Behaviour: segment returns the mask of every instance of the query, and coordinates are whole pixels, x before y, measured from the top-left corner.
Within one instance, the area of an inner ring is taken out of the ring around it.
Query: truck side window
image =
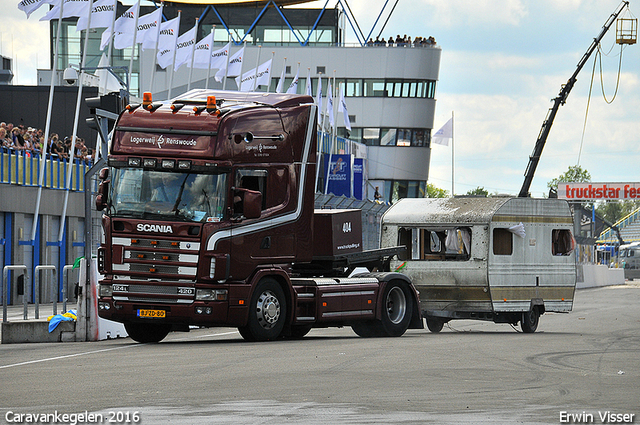
[[[508,229],[504,228],[493,228],[493,255],[512,255],[513,251],[513,235]]]
[[[573,238],[571,234],[570,230],[564,229],[553,229],[552,232],[552,255],[569,255],[573,251],[574,247]]]

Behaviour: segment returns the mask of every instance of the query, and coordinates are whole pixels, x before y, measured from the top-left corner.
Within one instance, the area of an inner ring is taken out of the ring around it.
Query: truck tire
[[[381,322],[383,331],[386,336],[398,337],[403,335],[407,330],[411,320],[413,310],[411,307],[412,296],[407,286],[392,281],[387,284],[382,300],[383,300]]]
[[[143,323],[125,323],[124,326],[129,336],[135,341],[141,343],[155,343],[159,342],[166,337],[171,330],[171,325],[165,324]]]
[[[371,321],[367,322],[355,323],[351,326],[354,332],[359,336],[364,338],[379,337],[384,335],[381,325],[380,321]]]
[[[283,290],[277,282],[271,278],[265,278],[258,284],[253,293],[249,307],[249,316],[247,325],[238,329],[244,339],[250,341],[264,341],[277,339],[280,335],[285,324],[287,307]]]
[[[296,325],[298,326],[293,326],[291,327],[289,337],[292,339],[300,339],[302,338],[309,333],[312,328],[310,325]]]
[[[434,333],[438,333],[442,330],[445,323],[445,320],[432,316],[425,316],[426,323],[428,328],[430,332]]]
[[[538,326],[540,314],[539,316],[539,310],[537,306],[533,306],[529,312],[522,312],[521,325],[522,331],[525,333],[534,333]]]

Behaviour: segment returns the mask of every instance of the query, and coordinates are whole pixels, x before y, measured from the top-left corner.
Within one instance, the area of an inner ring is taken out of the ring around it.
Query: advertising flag
[[[193,28],[183,34],[179,36],[176,44],[176,48],[175,61],[174,71],[177,71],[183,64],[188,63],[191,59],[194,44],[196,39],[197,23]]]
[[[242,64],[244,53],[244,46],[241,49],[229,58],[229,62],[228,69],[222,68],[216,73],[215,78],[216,82],[222,82],[223,76],[232,77],[237,76],[241,73]]]
[[[193,68],[200,69],[208,69],[210,64],[211,58],[211,49],[213,42],[213,33],[212,32],[196,44],[194,51]]]
[[[229,53],[230,43],[217,50],[211,53],[211,69],[226,69],[227,62],[227,58]]]
[[[288,88],[286,93],[293,94],[297,93],[297,90],[299,78],[299,66],[296,74],[292,82]]]
[[[318,125],[321,125],[321,120],[320,120],[322,113],[322,83],[321,76],[319,76],[318,79],[318,85],[316,97],[316,101],[318,113]]]
[[[112,25],[116,11],[116,0],[98,0],[93,3],[90,25],[91,28],[108,28]],[[81,31],[87,29],[88,17],[86,14],[78,18],[76,26],[76,31]]]
[[[328,84],[327,99],[327,111],[329,115],[329,123],[331,128],[335,127],[333,107],[333,99],[331,83],[330,80]]]
[[[310,69],[308,69],[308,74],[306,80],[306,84],[305,91],[308,96],[312,96],[312,84],[310,76]]]
[[[137,29],[137,33],[135,37],[136,44],[142,44],[143,48],[155,48],[155,40],[157,33],[158,25],[162,17],[161,15],[162,9],[158,8],[157,10],[148,14],[138,18]],[[121,46],[129,47],[133,45],[134,33],[133,31],[129,32],[121,32],[115,34],[114,47]],[[150,37],[150,41],[145,44],[146,37]]]
[[[269,83],[272,59],[271,59],[257,67],[257,73],[255,68],[244,73],[241,77],[239,76],[235,79],[239,89],[239,91],[254,91],[258,85],[268,85]]]
[[[277,93],[282,93],[284,84],[285,74],[286,66],[284,66],[282,70],[280,78],[275,91]]]
[[[117,49],[122,49],[132,47],[133,43],[133,34],[135,30],[135,25],[137,14],[139,10],[138,3],[136,3],[128,9],[115,21],[114,28],[114,33],[115,33],[113,46]]]
[[[344,99],[343,91],[343,87],[341,87],[340,94],[340,96],[338,108],[338,112],[343,112],[344,122],[346,128],[350,131],[351,131],[351,125],[345,100]]]
[[[143,49],[151,48],[151,49],[155,48],[156,40],[158,32],[158,25],[160,25],[162,21],[162,7],[161,7],[152,12],[139,18],[137,28],[136,43],[141,44]]]
[[[24,11],[28,18],[32,13],[44,4],[55,4],[59,3],[59,0],[22,0],[18,5],[19,10]]]
[[[166,69],[172,63],[178,35],[180,20],[179,16],[168,21],[162,23],[159,36],[157,58],[157,63],[162,69]]]
[[[433,135],[431,139],[432,143],[448,146],[449,144],[449,140],[452,139],[453,129],[452,124],[453,126],[452,117]]]
[[[88,16],[89,6],[90,0],[64,0],[63,14],[61,18],[75,17]],[[49,10],[44,16],[40,18],[40,21],[46,21],[54,19],[58,19],[60,16],[60,10],[61,4],[60,2],[56,2],[52,9]]]

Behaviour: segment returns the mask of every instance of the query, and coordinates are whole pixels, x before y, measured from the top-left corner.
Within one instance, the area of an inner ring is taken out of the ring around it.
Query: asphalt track
[[[624,286],[577,290],[574,311],[568,314],[545,314],[535,334],[524,334],[504,325],[475,321],[450,322],[439,335],[423,330],[411,330],[401,338],[359,338],[349,329],[313,329],[305,339],[257,343],[244,342],[234,328],[200,329],[185,333],[174,333],[158,344],[136,344],[128,338],[86,343],[0,345],[0,423],[26,423],[29,414],[49,414],[52,423],[71,423],[88,413],[85,423],[262,424],[504,424],[615,423],[600,418],[606,411],[640,424],[640,285],[630,282]]]

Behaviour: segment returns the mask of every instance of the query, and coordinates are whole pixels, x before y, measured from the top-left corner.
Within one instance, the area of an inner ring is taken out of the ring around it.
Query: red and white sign
[[[562,199],[578,201],[587,200],[636,200],[640,199],[640,183],[595,183],[591,182],[585,183],[572,183],[560,182],[558,185],[558,198]]]

